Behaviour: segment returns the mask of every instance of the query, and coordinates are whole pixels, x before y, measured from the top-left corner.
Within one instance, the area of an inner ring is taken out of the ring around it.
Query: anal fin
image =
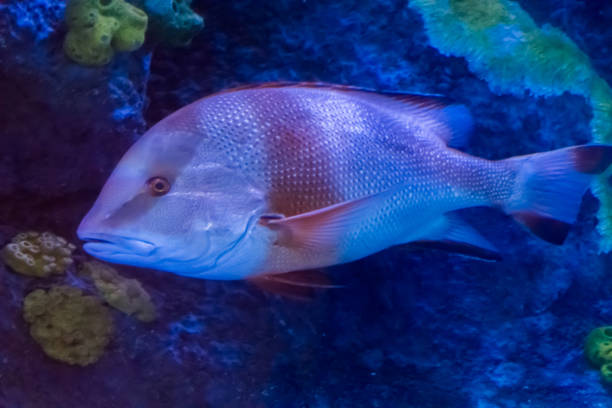
[[[446,214],[437,220],[432,227],[428,234],[417,240],[409,243],[416,246],[438,249],[460,254],[465,256],[477,258],[490,261],[497,261],[501,260],[501,256],[498,250],[487,240],[483,237],[472,227],[455,214]]]

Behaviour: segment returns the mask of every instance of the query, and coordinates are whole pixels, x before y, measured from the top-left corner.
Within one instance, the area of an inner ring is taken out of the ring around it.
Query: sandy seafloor
[[[329,268],[331,278],[345,287],[324,292],[310,302],[299,303],[267,294],[246,283],[195,280],[149,270],[119,267],[123,275],[138,278],[152,295],[160,313],[157,322],[145,324],[113,312],[118,329],[106,353],[98,363],[82,369],[48,359],[29,335],[21,315],[22,299],[30,290],[78,278],[28,279],[13,274],[0,264],[0,408],[384,407],[437,408],[612,408],[612,393],[600,384],[598,371],[588,365],[581,346],[591,328],[612,323],[612,281],[610,256],[598,255],[595,213],[599,203],[588,193],[578,220],[564,246],[558,247],[539,241],[496,210],[471,209],[463,214],[502,251],[503,262],[487,263],[434,251],[395,248],[351,264]],[[499,158],[588,142],[590,109],[581,97],[566,95],[548,98],[491,94],[486,83],[471,74],[464,59],[445,57],[429,45],[420,18],[404,0],[284,1],[195,1],[194,6],[206,19],[206,26],[188,49],[146,49],[118,57],[110,67],[93,70],[72,65],[62,54],[64,3],[58,0],[0,1],[0,243],[6,243],[14,233],[27,229],[51,230],[76,242],[75,230],[121,153],[148,127],[176,109],[200,97],[232,85],[272,80],[323,81],[376,88],[444,94],[468,106],[476,117],[476,128],[468,152],[488,158]],[[565,31],[590,57],[599,74],[612,83],[612,5],[597,1],[545,1],[520,1],[538,23],[549,23]]]

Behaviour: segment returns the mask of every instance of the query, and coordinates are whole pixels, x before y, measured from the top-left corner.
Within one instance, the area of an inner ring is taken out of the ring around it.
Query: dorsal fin
[[[417,116],[427,122],[428,127],[448,145],[452,147],[461,147],[465,145],[473,128],[473,120],[468,110],[464,105],[454,104],[452,100],[441,95],[379,90],[346,85],[342,85],[319,82],[268,82],[243,85],[222,91],[214,95],[230,93],[247,90],[279,88],[304,88],[328,90],[332,91],[350,93],[360,97],[364,100],[377,106],[386,107],[401,114]]]
[[[325,89],[342,92],[351,92],[369,94],[373,95],[384,96],[397,101],[407,103],[419,108],[442,109],[454,102],[450,99],[438,94],[417,93],[413,92],[409,93],[405,92],[389,90],[379,90],[371,88],[340,84],[333,84],[322,82],[301,82],[279,81],[277,82],[270,82],[246,84],[226,89],[213,95],[217,95],[247,90],[278,88],[300,88]]]

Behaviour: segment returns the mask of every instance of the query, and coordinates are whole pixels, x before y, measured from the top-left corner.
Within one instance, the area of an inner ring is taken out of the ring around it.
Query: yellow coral
[[[65,272],[66,268],[73,263],[71,256],[76,247],[63,238],[48,232],[41,233],[31,231],[18,234],[0,251],[0,255],[5,263],[15,272],[25,275],[39,277],[46,277],[52,274],[61,274]]]
[[[64,42],[64,50],[69,57],[82,65],[101,66],[110,62],[115,51],[133,51],[141,47],[144,42],[148,19],[147,15],[140,9],[122,0],[70,0],[67,6],[66,18],[69,29]]]
[[[81,267],[83,272],[90,276],[93,280],[96,287],[103,298],[113,307],[128,315],[132,315],[138,319],[145,322],[153,321],[156,317],[156,310],[150,296],[142,286],[139,281],[123,277],[113,268],[105,264],[95,261],[85,262]]]
[[[24,300],[23,317],[30,325],[30,333],[36,342],[40,344],[47,355],[52,358],[70,364],[85,366],[96,362],[101,356],[110,339],[113,329],[113,323],[109,310],[100,303],[95,297],[83,295],[82,291],[76,288],[68,286],[58,286],[51,288],[48,292],[39,289],[28,294]]]

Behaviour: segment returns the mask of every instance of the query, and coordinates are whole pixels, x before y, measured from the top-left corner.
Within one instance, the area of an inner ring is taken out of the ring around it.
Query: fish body
[[[452,212],[473,206],[492,206],[504,210],[545,240],[561,243],[578,211],[581,199],[594,175],[604,171],[612,160],[612,146],[588,145],[496,161],[471,156],[452,147],[463,143],[472,129],[472,118],[463,106],[446,104],[440,98],[405,94],[382,94],[348,87],[313,84],[271,84],[225,91],[202,99],[175,112],[150,129],[122,158],[77,232],[87,242],[84,247],[91,254],[105,260],[164,270],[187,276],[216,279],[236,279],[322,267],[356,260],[398,244],[426,243],[493,260],[500,256],[494,247]]]

